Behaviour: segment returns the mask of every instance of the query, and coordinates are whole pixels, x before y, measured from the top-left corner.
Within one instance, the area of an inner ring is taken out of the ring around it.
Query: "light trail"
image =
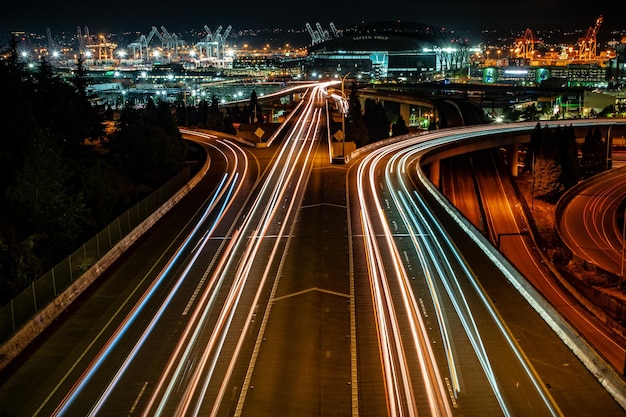
[[[214,273],[222,283],[229,275],[234,278],[205,348],[197,355],[191,347],[180,357],[171,356],[170,362],[182,364],[194,362],[192,375],[184,374],[181,364],[177,375],[168,375],[167,371],[163,373],[159,387],[163,386],[165,380],[169,380],[168,389],[161,394],[161,388],[155,390],[143,415],[172,415],[170,404],[176,403],[174,415],[199,415],[205,403],[212,404],[211,416],[218,413],[257,306],[261,303],[262,292],[267,283],[273,261],[279,252],[282,238],[290,222],[282,221],[292,217],[299,200],[287,197],[302,189],[309,171],[299,167],[308,165],[320,124],[320,109],[312,109],[313,100],[309,100],[308,107],[290,134],[277,158],[278,163],[273,165],[241,228],[242,233],[228,253],[243,253],[238,257],[232,257],[234,263],[228,262],[220,263]],[[243,328],[238,330],[236,341],[230,341],[228,346],[234,346],[228,357],[224,357],[223,346],[237,310],[247,310]],[[203,309],[203,314],[195,313],[188,325],[189,329],[207,328],[208,305],[202,300],[198,303],[197,310]],[[206,395],[216,370],[219,357],[220,363],[228,363],[225,373],[220,377],[219,387],[216,397]],[[254,277],[249,283],[253,268],[260,262],[264,262],[264,271],[261,277]],[[269,244],[272,252],[267,261],[259,260],[259,250]],[[186,386],[180,399],[173,395],[174,388],[182,385]],[[252,294],[252,300],[240,305],[244,293]],[[180,344],[195,345],[197,341],[181,339]],[[153,414],[152,406],[160,395],[159,404]],[[270,233],[274,224],[280,224],[277,233]],[[287,208],[282,207],[282,201],[290,201]],[[198,359],[191,359],[196,354]],[[234,272],[229,272],[232,266]]]
[[[507,406],[470,308],[464,297],[459,278],[470,281],[481,300],[553,416],[560,414],[536,379],[533,371],[463,259],[429,211],[422,197],[411,189],[410,167],[428,148],[485,135],[484,129],[456,134],[434,133],[386,147],[365,157],[358,168],[358,186],[364,240],[389,416],[417,416],[422,406],[416,402],[416,382],[420,379],[428,401],[427,408],[431,416],[452,416],[448,386],[441,375],[420,303],[416,298],[385,209],[385,187],[407,230],[428,282],[445,351],[446,364],[455,394],[462,390],[455,360],[454,342],[436,281],[442,283],[504,414],[513,415]],[[222,244],[201,278],[210,277],[205,285],[196,285],[197,292],[186,306],[183,315],[188,322],[156,383],[142,386],[149,399],[133,402],[133,410],[142,410],[145,416],[190,416],[219,414],[257,309],[269,301],[266,294],[278,278],[272,275],[272,268],[280,254],[301,200],[322,125],[320,108],[313,106],[321,92],[315,89],[276,157],[244,216],[242,208]],[[192,255],[182,269],[173,286],[153,316],[144,319],[148,324],[122,361],[90,410],[89,416],[101,413],[118,384],[145,343],[194,266],[203,265],[207,245],[220,223],[232,208],[232,200],[240,193],[245,175],[230,169],[202,214],[201,219],[153,284],[118,328],[57,409],[54,415],[69,415],[75,401],[146,306],[147,302],[182,258],[183,250]],[[237,167],[240,158],[232,145],[222,141],[223,146],[231,146]],[[419,365],[419,377],[411,367],[416,359]],[[239,407],[245,401],[246,393],[242,388]],[[420,170],[416,176],[429,187]],[[452,261],[463,271],[459,277]]]
[[[405,176],[398,175],[397,179],[403,191],[395,190],[390,178],[394,171],[389,169],[387,173],[388,179],[388,187],[408,230],[417,252],[426,251],[431,262],[423,263],[430,281],[430,286],[434,288],[433,276],[437,276],[439,280],[443,285],[459,319],[462,324],[480,363],[504,414],[508,416],[513,415],[500,392],[499,384],[494,371],[491,366],[488,354],[482,342],[480,333],[472,315],[472,311],[464,296],[462,287],[448,257],[451,252],[457,262],[463,269],[465,278],[475,283],[474,277],[465,264],[463,259],[442,229],[434,230],[431,225],[437,227],[438,223],[421,197],[417,192],[411,193],[407,186]],[[453,358],[452,345],[449,341],[451,334],[442,335],[447,342],[446,347],[446,355],[455,390],[460,391],[457,374]],[[406,173],[406,155],[396,154],[391,158],[390,165],[396,165],[396,173],[398,163],[397,159],[402,155],[402,173]],[[442,330],[446,329],[446,318],[440,309],[437,314],[438,319],[444,322],[439,324]],[[442,305],[437,298],[437,292],[432,292],[435,305]],[[430,272],[429,264],[435,268],[435,272]],[[492,311],[491,304],[487,303],[486,307]],[[443,241],[447,245],[445,250],[442,245]],[[425,262],[426,257],[420,256]]]
[[[212,233],[224,214],[234,189],[241,187],[241,182],[237,172],[231,175],[225,174],[219,185],[213,193],[200,218],[196,225],[172,258],[159,274],[157,278],[143,295],[83,373],[54,412],[53,415],[63,416],[70,412],[69,410],[73,403],[93,377],[134,322],[145,307],[158,288],[167,278],[173,267],[184,255],[189,250],[195,251],[194,259],[198,257],[201,249],[209,240],[205,237]],[[145,330],[133,349],[116,372],[114,377],[104,390],[90,410],[89,415],[96,415],[131,362],[149,335],[175,293],[184,280],[192,264],[188,264],[184,272],[179,278],[162,305]],[[217,213],[216,218],[208,226],[204,224],[208,219],[210,215]],[[204,232],[202,237],[196,238],[197,234],[208,227],[208,232]],[[238,157],[236,152],[232,148],[236,161]]]
[[[442,195],[426,176],[422,169],[418,167],[417,172],[418,179],[437,202],[484,253],[487,257],[501,272],[507,280],[561,339],[572,351],[589,371],[607,391],[622,407],[626,407],[626,399],[623,389],[623,384],[606,376],[607,370],[602,364],[602,360],[597,356],[579,346],[581,342],[580,336],[570,330],[567,323],[551,312],[549,307],[537,300],[534,290],[526,284],[524,280],[513,267],[508,265],[504,260],[482,237],[474,228],[470,227],[464,219],[451,207]],[[573,126],[596,126],[608,122],[592,120],[571,120]],[[416,155],[416,166],[419,166],[421,155]],[[559,122],[546,122],[547,125],[558,126]],[[609,124],[621,124],[612,120],[611,120]],[[527,129],[533,128],[529,124]],[[491,128],[484,131],[489,132]],[[497,128],[493,131],[501,130]]]
[[[485,374],[493,393],[505,416],[515,415],[502,394],[500,386],[469,305],[464,297],[457,273],[448,259],[451,255],[463,272],[464,279],[471,283],[486,309],[521,366],[550,415],[558,417],[561,413],[510,333],[471,272],[462,256],[440,226],[419,194],[412,190],[409,161],[414,160],[419,165],[419,156],[434,147],[472,138],[475,134],[470,130],[460,135],[450,132],[418,136],[396,144],[390,144],[365,156],[359,166],[358,179],[359,196],[362,209],[364,236],[381,347],[381,355],[389,404],[398,404],[397,398],[399,391],[409,395],[413,388],[408,384],[403,385],[396,382],[411,380],[405,376],[399,377],[391,373],[398,372],[393,366],[394,361],[390,356],[392,349],[387,345],[391,326],[383,317],[394,317],[390,310],[394,308],[392,300],[386,300],[387,292],[382,281],[397,280],[399,289],[407,289],[404,296],[406,313],[412,328],[421,330],[421,335],[414,331],[413,344],[418,352],[425,386],[432,388],[429,394],[431,415],[452,415],[444,395],[434,395],[445,391],[437,371],[432,379],[425,378],[427,368],[437,369],[435,355],[425,356],[423,340],[428,340],[428,333],[419,323],[420,314],[419,304],[412,295],[406,271],[401,264],[399,251],[392,239],[393,233],[389,228],[392,219],[382,220],[386,218],[382,203],[384,196],[376,173],[384,172],[388,192],[409,234],[430,291],[440,330],[454,392],[462,390],[455,365],[452,336],[448,331],[447,320],[434,280],[441,282]],[[372,231],[376,227],[380,228],[390,256],[382,257],[378,234]],[[365,195],[371,195],[374,202],[374,208],[369,209]],[[407,361],[402,349],[397,348],[395,354],[403,361]],[[384,275],[386,263],[393,274]],[[403,412],[391,409],[390,415],[398,415]],[[422,182],[430,182],[421,176]],[[482,127],[480,135],[486,134]],[[379,220],[381,224],[374,225]]]
[[[623,243],[622,228],[617,225],[616,219],[619,206],[626,196],[626,171],[622,169],[614,169],[582,182],[578,187],[583,187],[579,193],[571,198],[563,210],[557,230],[567,246],[579,257],[617,275],[621,275],[622,253]],[[580,231],[581,222],[583,229],[586,233]]]
[[[431,415],[436,416],[450,416],[451,410],[447,398],[447,389],[438,371],[430,343],[428,333],[419,310],[420,308],[407,284],[408,279],[387,223],[383,220],[385,216],[379,199],[374,199],[374,210],[369,210],[365,195],[377,195],[376,166],[383,156],[379,154],[370,154],[359,167],[357,176],[359,180],[358,187],[363,220],[364,238],[370,275],[370,282],[379,338],[389,412],[389,416],[417,416],[417,407],[413,399],[414,390],[409,372],[408,362],[398,322],[396,309],[389,285],[390,280],[398,281],[402,296],[401,301],[406,310],[411,330],[413,344],[419,363]],[[378,242],[378,235],[373,229],[377,226],[383,229],[383,236],[392,261],[387,261]],[[384,266],[390,263],[392,277],[387,273]],[[375,218],[380,224],[374,224]]]

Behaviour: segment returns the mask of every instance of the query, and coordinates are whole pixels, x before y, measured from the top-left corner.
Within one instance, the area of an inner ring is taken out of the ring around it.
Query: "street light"
[[[531,211],[534,211],[534,201],[535,181],[535,152],[533,149],[532,153],[532,157],[531,176]]]
[[[347,72],[342,78],[341,85],[342,100],[346,102],[342,104],[342,130],[343,134],[342,147],[342,157],[346,158],[345,157],[345,142],[346,138],[345,123],[345,114],[349,107],[346,97],[344,88],[344,84],[346,79],[351,72]]]
[[[620,268],[620,272],[619,276],[623,278],[624,280],[624,240],[626,240],[626,205],[624,205],[624,217],[622,220],[622,258]]]
[[[612,127],[615,125],[611,125],[608,130],[606,140],[606,152],[605,169],[608,170],[611,168],[611,152],[612,140],[611,133]]]

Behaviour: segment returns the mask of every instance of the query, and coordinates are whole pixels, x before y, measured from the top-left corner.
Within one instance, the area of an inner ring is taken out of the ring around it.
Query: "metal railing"
[[[7,341],[20,329],[68,288],[109,251],[165,203],[190,181],[190,168],[188,167],[173,178],[117,218],[79,248],[45,274],[39,278],[4,306],[0,307],[0,343]]]

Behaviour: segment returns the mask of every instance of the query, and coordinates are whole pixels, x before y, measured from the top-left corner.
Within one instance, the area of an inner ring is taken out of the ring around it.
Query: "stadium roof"
[[[429,25],[411,22],[387,21],[367,22],[344,31],[343,36],[334,38],[309,46],[309,52],[338,51],[394,51],[421,50],[427,48],[436,48],[463,47],[467,46],[464,41],[453,34]]]

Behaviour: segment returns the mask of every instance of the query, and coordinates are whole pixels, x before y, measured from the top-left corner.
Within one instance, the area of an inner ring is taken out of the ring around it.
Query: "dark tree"
[[[519,110],[514,107],[516,106],[509,106],[508,108],[504,109],[503,114],[504,119],[511,121],[517,121],[521,118],[522,114],[523,113]]]
[[[19,41],[18,37],[16,35],[12,35],[9,40],[9,45],[6,51],[7,52],[5,60],[0,62],[3,62],[8,69],[12,72],[17,74],[20,73],[24,76],[23,69],[23,65],[19,59],[19,53],[18,49]],[[5,48],[2,48],[2,52],[5,52]]]
[[[107,106],[104,114],[105,120],[109,121],[113,121],[114,119],[115,112],[114,111],[110,104]]]
[[[100,113],[100,109],[92,105],[91,100],[96,97],[87,94],[87,87],[89,83],[87,76],[87,72],[84,66],[84,58],[82,54],[77,57],[75,70],[70,80],[70,84],[74,86],[76,94],[74,98],[76,101],[76,110],[82,126],[78,127],[79,131],[78,135],[82,136],[82,138],[77,138],[77,144],[83,144],[85,139],[91,139],[93,140],[101,138],[104,134],[104,130],[103,119]]]
[[[84,66],[84,58],[82,54],[79,54],[76,60],[76,67],[71,78],[70,77],[70,82],[74,87],[76,92],[80,97],[87,98],[87,87],[88,85],[87,72]]]
[[[190,126],[187,121],[187,108],[188,107],[183,104],[178,104],[176,107],[176,113],[175,120],[176,118],[176,123],[181,126]]]
[[[399,136],[404,135],[409,133],[409,128],[407,127],[402,115],[398,115],[397,119],[392,125],[392,136]]]
[[[87,139],[96,139],[102,137],[104,129],[101,116],[89,101],[84,91],[79,93],[75,87],[56,76],[50,64],[46,59],[42,57],[38,70],[33,78],[34,95],[32,95],[33,113],[39,127],[52,132],[54,137],[60,141],[63,152],[76,152],[78,148],[82,147]],[[75,78],[76,85],[81,85],[84,81]]]
[[[0,61],[0,89],[3,98],[0,102],[0,126],[2,126],[2,134],[0,134],[0,200],[4,196],[6,188],[14,181],[16,171],[21,167],[25,156],[32,143],[32,139],[39,133],[39,128],[34,116],[34,106],[33,102],[34,86],[31,79],[27,76],[18,60],[16,38],[12,36],[10,48],[7,52],[8,59]]]
[[[606,157],[606,145],[602,138],[602,135],[598,127],[592,131],[590,127],[585,137],[581,150],[581,174],[583,178],[588,178],[601,172],[604,170]]]
[[[237,103],[235,103],[235,105],[231,117],[232,115],[232,118],[233,122],[238,123],[242,122],[242,111],[239,107]]]
[[[26,71],[18,60],[17,45],[13,37],[9,48],[1,51],[4,58],[0,60],[0,89],[3,98],[0,102],[0,123],[2,130],[0,137],[0,304],[4,304],[90,237],[107,223],[181,170],[187,155],[185,143],[179,133],[173,113],[165,103],[148,103],[145,113],[125,111],[117,122],[115,134],[105,144],[105,152],[85,140],[100,138],[103,132],[100,109],[93,105],[87,94],[85,72],[80,59],[72,77],[66,81],[59,76],[44,57],[36,71]]]
[[[534,103],[525,107],[524,108],[521,112],[520,116],[523,120],[530,121],[535,121],[539,120],[540,112]]]
[[[559,144],[560,163],[562,168],[562,176],[561,181],[565,189],[567,189],[578,183],[580,176],[580,169],[578,159],[578,152],[577,148],[576,137],[573,126],[571,125],[558,130],[557,136]]]
[[[207,129],[217,131],[222,131],[223,127],[223,116],[219,109],[219,101],[217,96],[213,95],[205,124]]]
[[[381,103],[371,99],[366,99],[365,104],[364,118],[368,131],[370,143],[385,139],[389,137],[389,122],[385,111]]]
[[[251,119],[250,122],[254,123],[259,122],[262,118],[262,110],[260,104],[259,105],[257,94],[255,90],[254,89],[251,93],[250,98],[250,115]]]
[[[149,105],[143,110],[126,109],[121,116],[115,131],[111,136],[108,145],[111,153],[112,163],[137,182],[146,184],[152,187],[158,187],[182,169],[183,164],[186,157],[186,148],[179,131],[173,132],[175,124],[172,114],[167,103],[161,103],[157,106]]]
[[[208,117],[209,113],[209,105],[207,101],[203,100],[199,103],[198,107],[197,118],[197,122],[191,124],[193,125],[201,127],[206,127]]]
[[[88,213],[81,190],[76,187],[76,178],[75,163],[62,155],[57,140],[48,133],[42,133],[35,139],[23,166],[16,174],[16,183],[7,191],[7,201],[13,217],[17,222],[24,238],[34,235],[40,236],[36,240],[38,244],[33,248],[34,252],[44,259],[59,261],[66,253],[68,246],[73,244],[81,234],[83,226],[88,220]]]
[[[357,83],[352,83],[350,87],[349,102],[348,112],[346,116],[345,137],[345,141],[354,142],[357,147],[361,147],[367,145],[369,142],[369,134],[364,119],[358,95]]]
[[[541,143],[539,151],[535,158],[534,174],[535,178],[534,183],[534,191],[537,198],[550,202],[556,202],[564,188],[562,182],[562,167],[560,163],[561,158],[557,141],[554,137],[553,131],[545,127],[542,131]]]
[[[224,126],[224,132],[229,134],[234,135],[236,134],[236,130],[233,124],[233,120],[229,112],[227,112],[225,117],[224,118],[223,122]]]

